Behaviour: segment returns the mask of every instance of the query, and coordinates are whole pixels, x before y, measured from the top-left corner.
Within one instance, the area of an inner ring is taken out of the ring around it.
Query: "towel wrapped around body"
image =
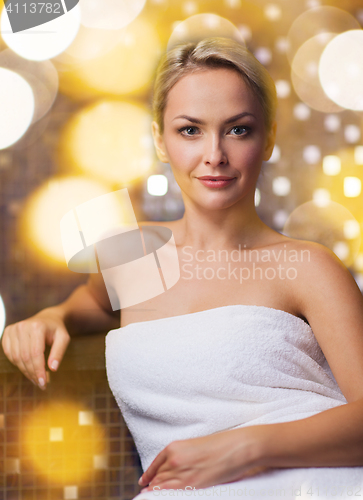
[[[334,377],[310,326],[301,319],[287,312],[263,306],[245,305],[231,305],[184,315],[135,323],[110,331],[106,337],[106,365],[109,384],[135,442],[144,471],[158,454],[171,441],[202,436],[225,430],[260,424],[268,424],[298,420],[347,403]],[[335,498],[362,498],[363,467],[318,467],[320,468],[272,469],[241,481],[198,490],[198,496],[238,496],[255,499],[278,496],[286,499]],[[175,491],[173,496],[191,496],[192,491]],[[138,495],[143,498],[152,498],[160,492],[149,492]]]

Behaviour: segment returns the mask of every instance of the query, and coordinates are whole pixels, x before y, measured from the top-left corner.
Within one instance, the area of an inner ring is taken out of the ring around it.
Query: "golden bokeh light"
[[[342,261],[347,267],[351,266],[355,260],[359,252],[361,236],[360,230],[353,233],[352,228],[356,229],[359,225],[357,221],[349,210],[342,205],[333,201],[325,200],[325,203],[317,203],[313,200],[305,203],[299,206],[291,213],[286,222],[283,229],[283,233],[290,237],[320,243],[331,249]]]
[[[322,189],[328,190],[332,200],[346,207],[359,222],[363,222],[363,205],[359,201],[359,196],[347,197],[345,193],[345,189],[349,192],[353,193],[353,187],[356,193],[359,182],[353,180],[351,185],[344,178],[351,177],[356,178],[363,183],[363,168],[356,162],[355,147],[353,146],[336,151],[334,155],[329,155],[323,158],[322,163],[322,167],[318,173],[315,182],[316,186]],[[328,174],[323,170],[330,172]],[[343,186],[346,182],[346,188]],[[326,164],[324,168],[324,160]]]
[[[32,122],[33,123],[41,119],[49,110],[52,106],[58,91],[58,73],[51,61],[31,61],[19,56],[10,49],[6,49],[0,52],[0,67],[8,69],[15,72],[23,78],[31,87],[34,98],[34,112]]]
[[[70,10],[62,15],[56,17],[49,21],[24,30],[13,33],[7,12],[4,9],[1,14],[0,24],[1,34],[3,39],[8,47],[23,58],[35,61],[43,61],[55,57],[66,49],[72,42],[76,36],[80,26],[80,7],[77,5]],[[43,4],[44,8],[49,10],[49,4],[52,9],[64,10],[60,3],[56,4],[48,3],[48,7]],[[20,9],[26,8],[31,9],[29,3],[20,4]],[[15,10],[16,4],[9,2],[9,7]]]
[[[97,197],[108,193],[110,188],[100,183],[85,177],[70,177],[55,178],[45,183],[32,194],[25,205],[21,225],[21,237],[30,244],[33,249],[58,265],[62,265],[67,268],[61,239],[60,224],[61,219],[66,213],[82,203]]]
[[[344,194],[346,197],[353,198],[358,197],[361,193],[361,189],[362,183],[360,179],[356,177],[352,176],[348,176],[344,178]]]
[[[13,71],[0,67],[0,150],[8,147],[17,142],[25,133],[31,124],[34,114],[34,110],[35,102],[33,93],[29,84],[24,78]]]
[[[162,196],[166,194],[168,190],[168,180],[166,176],[164,175],[152,175],[148,177],[147,182],[147,191],[150,195],[157,196]]]
[[[363,146],[356,146],[354,151],[354,155],[355,163],[358,165],[363,165]]]
[[[337,36],[327,45],[322,54],[319,67],[319,76],[322,87],[329,98],[341,107],[357,111],[363,111],[363,30],[359,29],[345,32]]]
[[[101,57],[115,47],[117,44],[122,43],[122,39],[124,35],[124,31],[122,29],[118,30],[104,30],[86,27],[81,25],[76,37],[70,46],[61,54],[54,59],[60,71],[63,69],[67,70],[73,64],[78,64],[83,61],[99,57]]]
[[[94,468],[95,457],[105,456],[106,452],[105,431],[94,415],[91,425],[79,425],[79,413],[86,410],[82,405],[71,401],[58,400],[39,405],[33,412],[27,415],[22,425],[22,445],[24,449],[24,453],[37,471],[43,477],[61,484],[65,484],[84,480],[91,476]]]
[[[323,158],[323,173],[330,176],[337,175],[341,172],[341,160],[338,156],[334,155],[328,155]]]
[[[81,47],[73,50],[85,60],[76,59],[73,65],[67,57],[60,57],[54,62],[60,71],[60,90],[67,95],[80,100],[103,95],[117,96],[122,95],[137,95],[148,90],[151,81],[158,61],[161,55],[161,45],[157,32],[151,23],[138,17],[128,26],[117,32],[116,40],[112,38],[104,41],[106,47],[111,46],[110,50],[101,49],[100,56],[89,58],[87,52],[90,48],[84,48],[89,36],[85,37],[85,42],[80,42]],[[93,54],[99,49],[92,49]],[[103,37],[103,31],[98,36]],[[85,52],[87,57],[82,56]]]
[[[117,30],[126,26],[132,22],[141,12],[145,6],[146,0],[93,0],[86,2],[80,3],[81,9],[81,23],[85,26],[91,28],[107,30]]]
[[[321,6],[308,10],[295,19],[289,30],[287,38],[288,41],[287,56],[291,64],[294,57],[299,48],[309,39],[318,35],[322,38],[326,33],[328,37],[331,34],[339,34],[349,30],[360,29],[359,22],[349,13],[339,8],[330,6]]]
[[[5,325],[6,321],[6,312],[4,303],[2,298],[0,295],[0,339],[1,339]]]
[[[327,189],[323,188],[318,188],[314,190],[313,195],[313,202],[318,206],[324,206],[328,205],[331,199],[331,195],[329,191]]]
[[[167,46],[167,51],[179,44],[190,42],[197,42],[205,38],[212,37],[222,37],[231,38],[236,40],[243,44],[244,42],[241,33],[231,21],[214,13],[204,13],[194,15],[180,22],[177,22],[169,39]]]
[[[113,184],[124,185],[140,179],[150,171],[155,160],[154,149],[151,134],[151,116],[147,109],[139,105],[124,101],[108,100],[101,100],[83,109],[79,113],[74,115],[65,128],[61,140],[59,161],[68,167],[81,171]]]
[[[320,58],[327,44],[335,36],[332,34],[325,34],[312,37],[300,46],[293,59],[291,66],[291,78],[294,89],[299,98],[310,107],[321,112],[332,113],[343,111],[343,109],[334,102],[329,99],[325,93],[320,83],[319,74],[319,66]]]

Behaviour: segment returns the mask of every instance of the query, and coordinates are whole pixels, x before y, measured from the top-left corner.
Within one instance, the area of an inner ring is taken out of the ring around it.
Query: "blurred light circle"
[[[275,178],[274,178],[272,182],[272,187],[273,193],[277,195],[278,196],[286,196],[290,193],[291,189],[291,183],[290,179],[284,176],[279,176]]]
[[[363,255],[361,252],[357,257],[354,263],[356,268],[362,271],[363,269]],[[363,276],[362,277],[363,279]],[[363,285],[363,282],[362,283]]]
[[[334,38],[334,34],[326,33],[316,35],[305,42],[299,47],[295,54],[291,64],[291,68],[302,80],[309,81],[313,78],[318,78],[320,57],[328,43]]]
[[[23,416],[21,430],[21,442],[28,461],[45,480],[62,485],[72,484],[88,480],[92,475],[94,468],[94,457],[106,455],[106,431],[96,417],[95,413],[85,406],[72,401],[63,400],[58,397],[54,401],[50,400],[41,402],[30,412],[26,412]],[[92,422],[88,425],[81,425],[79,421],[81,414],[92,416]],[[72,494],[63,498],[78,498]]]
[[[322,88],[321,85],[316,83],[315,79],[312,78],[311,81],[306,81],[301,78],[293,72],[291,72],[291,78],[294,90],[298,97],[311,108],[321,112],[328,113],[344,111],[342,108],[328,98]]]
[[[195,1],[190,0],[183,2],[183,10],[186,15],[189,16],[196,14],[198,10],[198,6]]]
[[[340,174],[341,169],[341,160],[338,156],[334,155],[328,155],[323,158],[323,170],[324,174],[331,176]]]
[[[271,21],[275,21],[279,20],[282,16],[282,11],[280,6],[276,4],[267,4],[265,7],[264,12],[267,19]]]
[[[363,293],[363,274],[361,273],[357,273],[354,275],[353,276],[358,286]]]
[[[161,45],[156,31],[152,24],[139,18],[119,32],[119,39],[117,45],[101,56],[85,60],[77,64],[65,66],[60,83],[61,92],[83,100],[85,94],[90,96],[105,95],[122,95],[136,93],[147,89],[154,74],[155,68],[161,54]]]
[[[47,113],[53,104],[58,92],[58,73],[51,61],[32,61],[22,58],[10,49],[6,49],[0,52],[0,67],[14,71],[27,81],[31,88],[33,93],[35,104],[34,112],[32,122],[33,123],[37,121]]]
[[[13,33],[6,10],[3,9],[0,23],[1,35],[6,44],[15,52],[23,58],[36,61],[41,61],[55,57],[66,49],[72,42],[76,36],[80,25],[80,7],[76,4],[71,10],[60,16],[48,22],[20,32]]]
[[[6,319],[6,313],[4,303],[2,298],[0,295],[0,340],[1,338],[5,327]]]
[[[243,24],[239,25],[238,24],[238,29],[241,35],[243,40],[246,42],[251,40],[252,36],[252,32],[251,28],[247,25]]]
[[[109,100],[101,100],[83,109],[73,117],[64,129],[61,144],[62,154],[66,164],[71,164],[85,173],[90,174],[110,183],[125,184],[140,179],[149,172],[154,162],[154,150],[151,135],[151,117],[149,111],[139,105],[123,101]]]
[[[157,196],[161,196],[165,195],[168,191],[168,180],[166,176],[161,174],[157,175],[150,175],[147,180],[147,191],[150,195]]]
[[[296,119],[300,121],[304,121],[308,120],[311,116],[311,109],[304,103],[299,103],[294,106],[293,112]]]
[[[287,218],[288,218],[288,214],[285,210],[281,209],[275,212],[273,216],[273,222],[275,226],[275,227],[279,228],[279,229],[283,227],[286,222]]]
[[[361,132],[360,128],[356,125],[350,124],[352,125],[347,125],[344,130],[344,134],[346,142],[350,143],[354,143],[358,142],[361,138]]]
[[[50,137],[45,134],[51,120],[51,113],[47,113],[47,114],[37,121],[32,123],[31,124],[26,131],[19,140],[11,146],[12,151],[24,150],[37,141],[42,137],[42,140],[46,143]]]
[[[362,183],[360,179],[358,177],[352,176],[348,176],[344,178],[344,195],[347,197],[351,198],[358,197],[361,193],[361,187]]]
[[[254,202],[255,206],[259,206],[261,201],[261,193],[259,189],[257,187],[255,190]]]
[[[353,215],[344,206],[332,201],[319,205],[313,201],[309,201],[297,207],[291,214],[284,225],[283,233],[290,237],[305,240],[317,242],[322,244],[334,251],[339,250],[339,245],[344,244],[348,250],[343,257],[343,251],[340,245],[340,253],[343,258],[339,257],[343,261],[345,265],[349,267],[354,261],[359,252],[360,242],[360,232],[353,238],[346,238],[347,224],[356,224],[357,222]]]
[[[359,165],[363,165],[363,146],[356,146],[354,152],[354,159],[356,164]]]
[[[224,0],[227,7],[236,9],[241,7],[241,0]]]
[[[345,32],[335,37],[327,46],[323,52],[320,60],[319,71],[319,75],[322,87],[329,98],[341,107],[357,111],[363,111],[363,87],[362,83],[363,79],[363,30],[359,29]]]
[[[333,246],[333,250],[335,254],[336,254],[341,261],[345,261],[349,256],[350,251],[349,250],[349,246],[344,242],[336,242]]]
[[[333,38],[334,34],[323,34],[314,36],[301,45],[294,56],[291,66],[291,78],[295,92],[303,102],[309,105],[309,107],[319,111],[332,113],[344,110],[334,102],[329,99],[325,93],[320,83],[319,76],[319,61],[325,47],[329,41]]]
[[[205,38],[212,37],[224,37],[234,39],[242,44],[245,44],[244,40],[240,31],[232,22],[225,18],[213,13],[205,13],[192,16],[180,22],[175,26],[167,44],[167,51],[168,51],[177,45],[188,42],[198,42]]]
[[[291,87],[290,83],[286,80],[277,80],[275,83],[277,95],[279,99],[284,99],[290,96],[291,92]]]
[[[279,146],[277,145],[275,145],[271,156],[269,160],[268,159],[268,163],[276,163],[280,161],[281,157],[281,150]]]
[[[344,224],[344,234],[347,239],[353,239],[359,236],[360,234],[360,224],[355,220],[346,220]]]
[[[315,8],[320,6],[321,5],[321,1],[319,0],[307,0],[306,3],[306,7],[309,9]]]
[[[32,90],[28,82],[23,77],[12,71],[4,68],[0,68],[0,150],[9,147],[20,139],[25,133],[29,127],[33,119],[35,102]]]
[[[89,28],[108,30],[116,30],[124,27],[131,23],[141,12],[145,6],[146,0],[83,0],[80,2],[81,12],[81,24]]]
[[[264,65],[267,65],[271,63],[272,59],[272,53],[270,49],[266,47],[260,47],[259,49],[258,47],[254,53],[254,55],[259,62]]]
[[[102,56],[114,48],[118,43],[122,42],[123,30],[105,30],[85,27],[82,24],[76,37],[69,47],[57,57],[56,62],[67,64],[77,64],[81,61],[87,60]]]
[[[304,148],[303,153],[303,157],[306,163],[310,164],[314,164],[318,163],[321,159],[321,151],[319,147],[315,145],[309,145]]]
[[[75,176],[54,178],[41,186],[34,192],[26,202],[22,224],[22,236],[26,238],[31,244],[33,248],[55,261],[62,264],[66,267],[66,263],[61,238],[60,225],[60,221],[65,214],[80,204],[102,195],[106,194],[110,191],[109,187],[99,183],[86,177]]]
[[[289,42],[287,38],[283,36],[279,36],[281,37],[277,37],[275,44],[276,49],[281,53],[286,53],[289,47]]]
[[[323,188],[319,188],[313,191],[313,201],[316,205],[321,207],[325,206],[329,204],[331,198],[330,193],[327,189]]]
[[[337,115],[331,114],[332,115],[327,115],[324,120],[324,125],[325,129],[329,132],[336,132],[340,129],[341,125],[341,121],[339,117]]]
[[[329,38],[333,34],[339,34],[348,30],[352,30],[361,28],[358,22],[352,15],[345,11],[336,7],[328,6],[323,6],[310,9],[297,17],[291,26],[287,36],[289,43],[289,48],[287,52],[288,59],[291,63],[296,53],[303,43],[319,34],[324,40],[324,34],[328,34]]]

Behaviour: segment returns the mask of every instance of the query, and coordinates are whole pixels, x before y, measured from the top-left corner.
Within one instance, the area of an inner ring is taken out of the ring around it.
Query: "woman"
[[[44,344],[52,345],[48,361],[49,368],[56,371],[69,342],[69,332],[111,330],[106,337],[106,360],[109,383],[135,440],[143,464],[141,499],[169,490],[197,488],[202,495],[266,497],[268,489],[284,490],[284,499],[304,495],[334,495],[333,487],[344,487],[334,494],[345,497],[363,494],[354,488],[363,476],[363,298],[353,278],[335,254],[320,244],[288,238],[265,225],[257,216],[254,203],[255,187],[263,161],[269,160],[274,146],[276,96],[273,81],[261,64],[240,44],[220,37],[174,48],[161,61],[155,82],[153,136],[159,160],[169,163],[182,192],[185,208],[183,219],[161,224],[172,229],[181,266],[181,278],[172,288],[138,306],[122,309],[121,321],[111,309],[105,287],[99,275],[93,275],[61,305],[43,310],[34,317],[6,328],[3,339],[5,355],[44,390],[45,384]],[[211,487],[228,484],[225,488],[214,494]],[[207,180],[222,177],[226,180]]]

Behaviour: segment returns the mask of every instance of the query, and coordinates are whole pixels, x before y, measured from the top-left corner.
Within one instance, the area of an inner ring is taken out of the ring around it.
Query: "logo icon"
[[[177,283],[180,277],[179,261],[173,234],[170,229],[162,226],[138,226],[127,188],[98,197],[79,205],[64,215],[60,224],[63,249],[68,267],[72,271],[82,273],[97,273],[101,271],[113,311],[143,302],[163,293]],[[122,220],[120,210],[121,205],[123,218],[127,214],[127,222]]]
[[[17,0],[3,0],[8,16],[13,33],[15,33],[29,29],[49,22],[65,14],[65,11],[63,5],[64,3],[67,12],[73,9],[79,2],[79,0],[47,0],[45,3],[37,0],[27,0],[20,2]]]

